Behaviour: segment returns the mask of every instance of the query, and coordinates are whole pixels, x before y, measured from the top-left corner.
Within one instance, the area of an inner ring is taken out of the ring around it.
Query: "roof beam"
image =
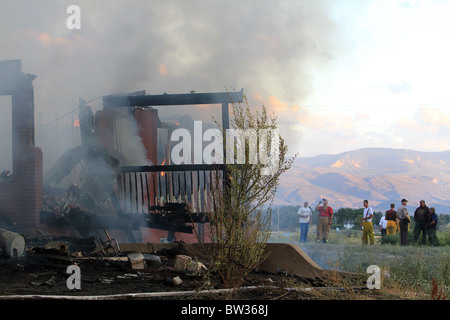
[[[113,95],[103,97],[103,104],[105,108],[116,107],[139,106],[174,106],[187,105],[210,104],[219,104],[238,103],[243,102],[243,89],[238,92],[223,92],[201,93],[175,94],[145,95],[134,96],[128,95],[123,96]]]

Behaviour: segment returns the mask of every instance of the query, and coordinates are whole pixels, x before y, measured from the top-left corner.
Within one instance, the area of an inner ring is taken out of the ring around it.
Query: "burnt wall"
[[[96,112],[95,118],[95,122],[96,132],[99,139],[100,144],[105,148],[111,151],[115,150],[114,145],[114,136],[115,138],[114,125],[115,113],[110,109],[108,110],[101,110]]]
[[[11,181],[3,181],[0,185],[0,214],[11,222],[15,229],[25,234],[34,234],[39,226],[41,209],[43,204],[43,157],[41,149],[34,146],[34,94],[32,81],[36,78],[34,75],[21,73],[21,60],[11,60],[9,61],[0,61],[0,95],[11,95],[12,107],[12,144],[13,164]]]
[[[158,110],[151,108],[136,108],[134,112],[135,117],[138,129],[138,133],[142,140],[143,145],[146,151],[147,158],[151,163],[153,165],[157,165],[157,153],[158,141],[157,137],[158,119]]]

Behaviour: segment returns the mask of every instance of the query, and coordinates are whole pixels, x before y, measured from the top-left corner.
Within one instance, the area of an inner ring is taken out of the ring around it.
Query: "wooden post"
[[[230,126],[229,119],[229,103],[222,103],[222,118],[223,140],[223,160],[224,164],[223,177],[223,194],[226,206],[224,208],[231,208],[231,200],[230,196],[231,192],[230,193],[231,181],[230,176],[226,168],[226,157],[227,159],[226,148],[227,143],[226,140],[226,133]]]

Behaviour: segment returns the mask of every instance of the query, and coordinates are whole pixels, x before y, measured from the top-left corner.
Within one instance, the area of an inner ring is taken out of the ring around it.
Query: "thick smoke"
[[[24,72],[36,73],[35,90],[36,119],[45,124],[75,109],[77,98],[92,99],[103,95],[143,90],[152,93],[187,93],[192,90],[204,92],[244,89],[248,98],[274,96],[288,105],[299,102],[310,90],[309,68],[315,64],[325,64],[334,56],[329,42],[330,32],[335,28],[325,5],[316,1],[236,1],[78,1],[81,11],[81,30],[68,30],[66,25],[68,1],[48,1],[3,1],[0,16],[0,41],[9,45],[2,47],[0,59],[22,58]],[[43,147],[46,170],[66,150],[74,145],[71,132],[64,141],[49,142],[54,134],[38,128],[36,145]],[[211,115],[219,111],[215,105],[206,107],[173,108],[159,112],[161,116],[173,114],[188,114],[195,120],[211,121]],[[291,112],[286,108],[279,111],[279,122],[291,120]],[[67,117],[57,122],[60,128]]]
[[[120,166],[132,166],[153,165],[148,159],[140,137],[139,137],[137,124],[135,119],[127,109],[122,109],[117,112],[118,115],[121,114],[121,116],[117,116],[115,121],[116,139],[116,151],[120,153],[123,157],[120,162]]]
[[[310,68],[316,64],[325,65],[334,57],[329,40],[331,31],[335,29],[327,8],[316,0],[292,1],[240,1],[236,0],[206,1],[161,0],[141,1],[95,1],[81,0],[76,3],[81,8],[81,30],[70,30],[66,28],[67,8],[73,1],[43,1],[3,0],[0,12],[0,43],[5,44],[0,53],[0,60],[21,59],[23,72],[38,75],[34,81],[36,132],[36,146],[42,148],[44,157],[44,174],[53,166],[63,153],[81,144],[79,129],[75,125],[78,112],[78,99],[82,98],[89,102],[94,114],[102,108],[100,96],[144,90],[151,94],[229,91],[243,89],[251,105],[260,105],[264,100],[269,102],[268,108],[277,112],[280,124],[296,121],[290,109],[285,107],[278,109],[278,105],[287,106],[300,103],[310,90]],[[185,114],[194,121],[210,122],[213,116],[220,120],[220,106],[159,107],[158,111],[162,122],[181,122]],[[119,120],[116,124],[124,134],[119,136],[122,154],[137,155],[123,164],[142,164],[144,154],[134,124]],[[73,183],[79,177],[70,177]],[[300,137],[290,136],[297,141]]]

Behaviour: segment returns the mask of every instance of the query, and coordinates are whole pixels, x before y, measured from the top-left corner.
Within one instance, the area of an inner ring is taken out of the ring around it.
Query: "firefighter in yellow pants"
[[[397,226],[396,221],[389,220],[387,221],[386,234],[389,235],[395,235],[397,231]]]
[[[395,208],[395,204],[392,203],[390,206],[390,210],[386,211],[385,217],[387,221],[386,234],[389,235],[394,235],[396,234],[398,229],[397,220],[397,212],[393,209]]]
[[[363,229],[362,244],[366,244],[370,243],[370,245],[374,245],[374,236],[372,220],[373,216],[373,212],[372,208],[368,207],[368,200],[364,200],[363,204],[365,208],[363,212]]]
[[[374,237],[373,226],[372,222],[364,221],[363,224],[363,235],[362,240],[363,244],[368,244],[369,242],[372,246],[374,243]]]

